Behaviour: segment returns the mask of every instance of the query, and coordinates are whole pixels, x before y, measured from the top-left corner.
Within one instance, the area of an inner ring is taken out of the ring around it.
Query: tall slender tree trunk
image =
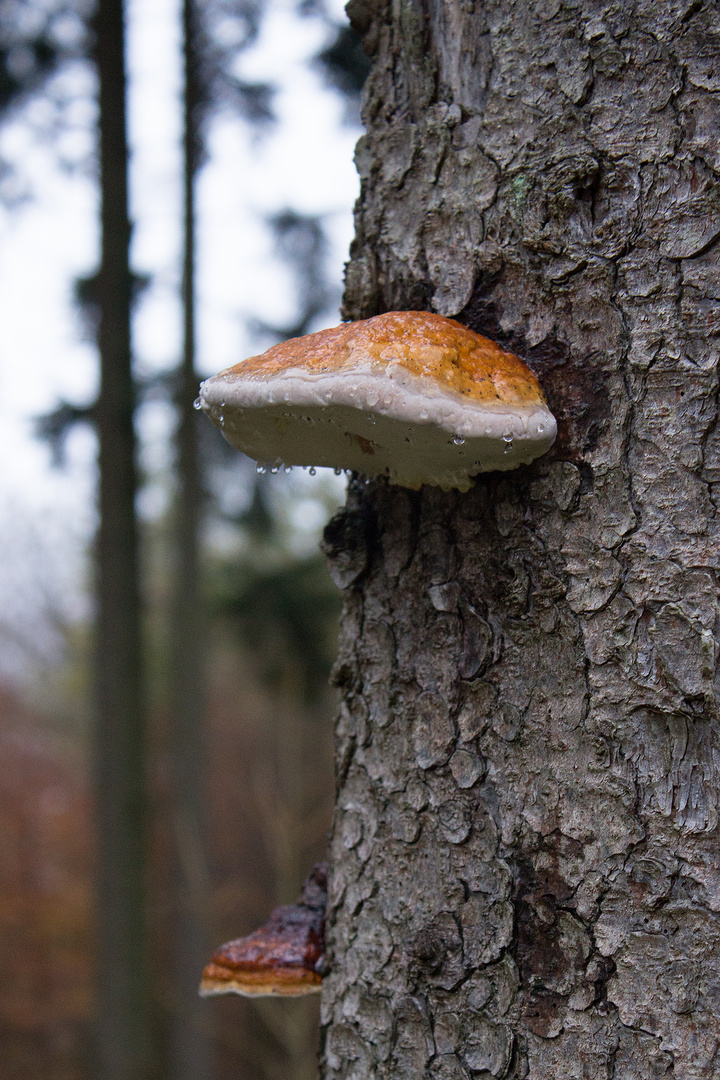
[[[98,1075],[101,1080],[142,1080],[149,1075],[151,1041],[145,896],[145,739],[146,719],[143,680],[137,523],[135,513],[137,481],[135,459],[134,404],[130,335],[131,283],[128,254],[130,235],[127,183],[126,91],[122,0],[99,0],[95,23],[100,112],[101,264],[99,275],[99,340],[101,383],[97,414],[99,449],[99,522],[97,538],[96,585],[97,604],[95,761],[98,823],[98,1002]]]
[[[541,378],[560,426],[556,446],[544,459],[510,474],[483,475],[466,495],[356,483],[325,538],[333,572],[346,595],[336,677],[345,694],[337,729],[338,801],[332,836],[331,898],[328,919],[331,972],[323,987],[324,1080],[496,1077],[715,1080],[720,1074],[720,918],[718,682],[719,419],[720,53],[718,4],[686,0],[630,3],[493,0],[474,2],[351,0],[351,14],[373,56],[358,163],[363,183],[346,291],[346,314],[354,319],[392,308],[433,307],[523,354]]]
[[[197,414],[192,405],[199,389],[195,363],[195,182],[199,161],[199,110],[201,103],[196,45],[196,14],[194,0],[184,0],[182,11],[184,76],[183,118],[183,257],[182,302],[184,326],[176,440],[178,489],[175,511],[174,545],[175,549],[173,614],[171,632],[172,712],[171,719],[174,771],[175,898],[174,947],[175,988],[170,1059],[172,1080],[203,1080],[212,1074],[209,1004],[198,997],[199,977],[211,951],[207,922],[209,897],[203,808],[205,691],[203,614],[200,584],[200,532],[203,497],[198,449]]]

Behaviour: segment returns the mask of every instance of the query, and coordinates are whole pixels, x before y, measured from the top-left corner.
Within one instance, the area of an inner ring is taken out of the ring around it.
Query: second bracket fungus
[[[267,996],[298,996],[320,992],[324,962],[324,921],[327,898],[327,864],[320,863],[315,865],[304,883],[301,895],[297,903],[276,908],[263,926],[246,937],[226,943],[215,952],[203,973],[200,989],[201,997],[232,993],[250,997]]]
[[[199,402],[232,445],[260,463],[345,468],[415,489],[424,484],[467,491],[476,473],[507,470],[529,463],[552,447],[557,425],[535,376],[520,358],[453,320],[426,311],[393,312],[285,341],[216,375],[202,384]]]

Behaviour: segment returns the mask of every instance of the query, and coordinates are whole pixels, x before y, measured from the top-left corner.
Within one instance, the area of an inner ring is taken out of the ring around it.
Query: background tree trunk
[[[184,91],[183,96],[183,275],[182,279],[183,353],[177,398],[176,467],[178,485],[172,539],[174,551],[172,622],[170,630],[171,660],[171,736],[173,767],[173,808],[175,883],[173,932],[174,976],[173,1012],[169,1060],[171,1080],[206,1080],[213,1072],[212,1012],[198,994],[198,976],[212,951],[208,914],[210,898],[204,807],[206,690],[205,647],[207,635],[206,616],[202,600],[200,538],[204,497],[198,444],[197,417],[193,404],[199,390],[195,361],[196,348],[195,243],[195,184],[201,157],[201,110],[205,102],[201,86],[198,41],[198,14],[193,0],[183,0],[182,11]]]
[[[96,556],[96,698],[95,759],[98,843],[97,967],[98,973],[98,1076],[103,1080],[145,1080],[151,1069],[151,1013],[149,992],[145,878],[146,834],[145,753],[146,722],[141,631],[138,538],[135,504],[137,486],[134,422],[135,403],[130,340],[131,279],[129,264],[130,232],[127,183],[126,89],[122,0],[99,0],[95,21],[99,98],[101,217],[101,264],[98,281],[101,387],[96,413],[99,448],[99,519]]]
[[[715,1078],[720,1072],[720,868],[718,864],[718,532],[715,502],[720,473],[718,378],[720,189],[718,5],[701,1],[561,4],[560,0],[382,4],[351,0],[351,15],[374,58],[365,104],[366,135],[357,147],[362,188],[346,293],[346,315],[355,319],[389,309],[433,307],[520,352],[540,376],[561,427],[555,448],[532,467],[482,477],[467,495],[354,484],[345,510],[327,529],[326,545],[345,603],[336,679],[345,692],[337,729],[338,800],[333,832],[329,931],[332,971],[323,988],[325,1078],[620,1078]]]

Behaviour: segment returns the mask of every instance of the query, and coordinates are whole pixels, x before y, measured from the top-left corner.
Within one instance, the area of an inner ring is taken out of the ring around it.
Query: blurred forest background
[[[260,926],[275,905],[293,901],[311,864],[323,856],[332,800],[332,693],[328,686],[340,603],[316,546],[322,526],[343,496],[344,478],[298,471],[273,475],[231,451],[192,406],[199,378],[284,338],[336,323],[355,181],[347,181],[367,62],[338,4],[325,0],[141,0],[127,5],[130,198],[123,190],[123,80],[117,66],[119,0],[1,0],[0,10],[0,254],[0,445],[7,484],[0,478],[0,1030],[0,1080],[100,1080],[140,1075],[133,1052],[144,1059],[142,1080],[308,1080],[316,1075],[317,998],[288,1001],[196,998],[201,966],[216,946]],[[172,197],[152,191],[158,173],[142,161],[162,139],[174,146]],[[165,63],[166,104],[141,97]],[[80,252],[61,283],[53,247]],[[47,346],[22,329],[22,319],[47,328]],[[107,1066],[116,1048],[133,1042],[125,1065]],[[158,212],[171,239],[151,244]],[[121,322],[132,313],[134,362]],[[26,271],[17,255],[17,236],[28,251]],[[72,315],[53,315],[54,296]]]

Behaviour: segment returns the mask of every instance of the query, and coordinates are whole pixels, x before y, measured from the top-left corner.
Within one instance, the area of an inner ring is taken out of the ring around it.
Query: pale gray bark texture
[[[373,55],[358,162],[363,182],[346,296],[346,316],[356,319],[391,309],[430,307],[508,345],[528,360],[545,386],[561,429],[554,451],[530,468],[482,477],[467,495],[357,483],[325,539],[334,575],[346,595],[336,679],[344,694],[337,730],[338,803],[331,840],[330,971],[323,988],[325,1080],[503,1077],[537,1080],[707,1080],[720,1077],[720,917],[718,680],[718,546],[720,262],[720,12],[716,3],[664,0],[624,2],[352,0],[352,16]]]

